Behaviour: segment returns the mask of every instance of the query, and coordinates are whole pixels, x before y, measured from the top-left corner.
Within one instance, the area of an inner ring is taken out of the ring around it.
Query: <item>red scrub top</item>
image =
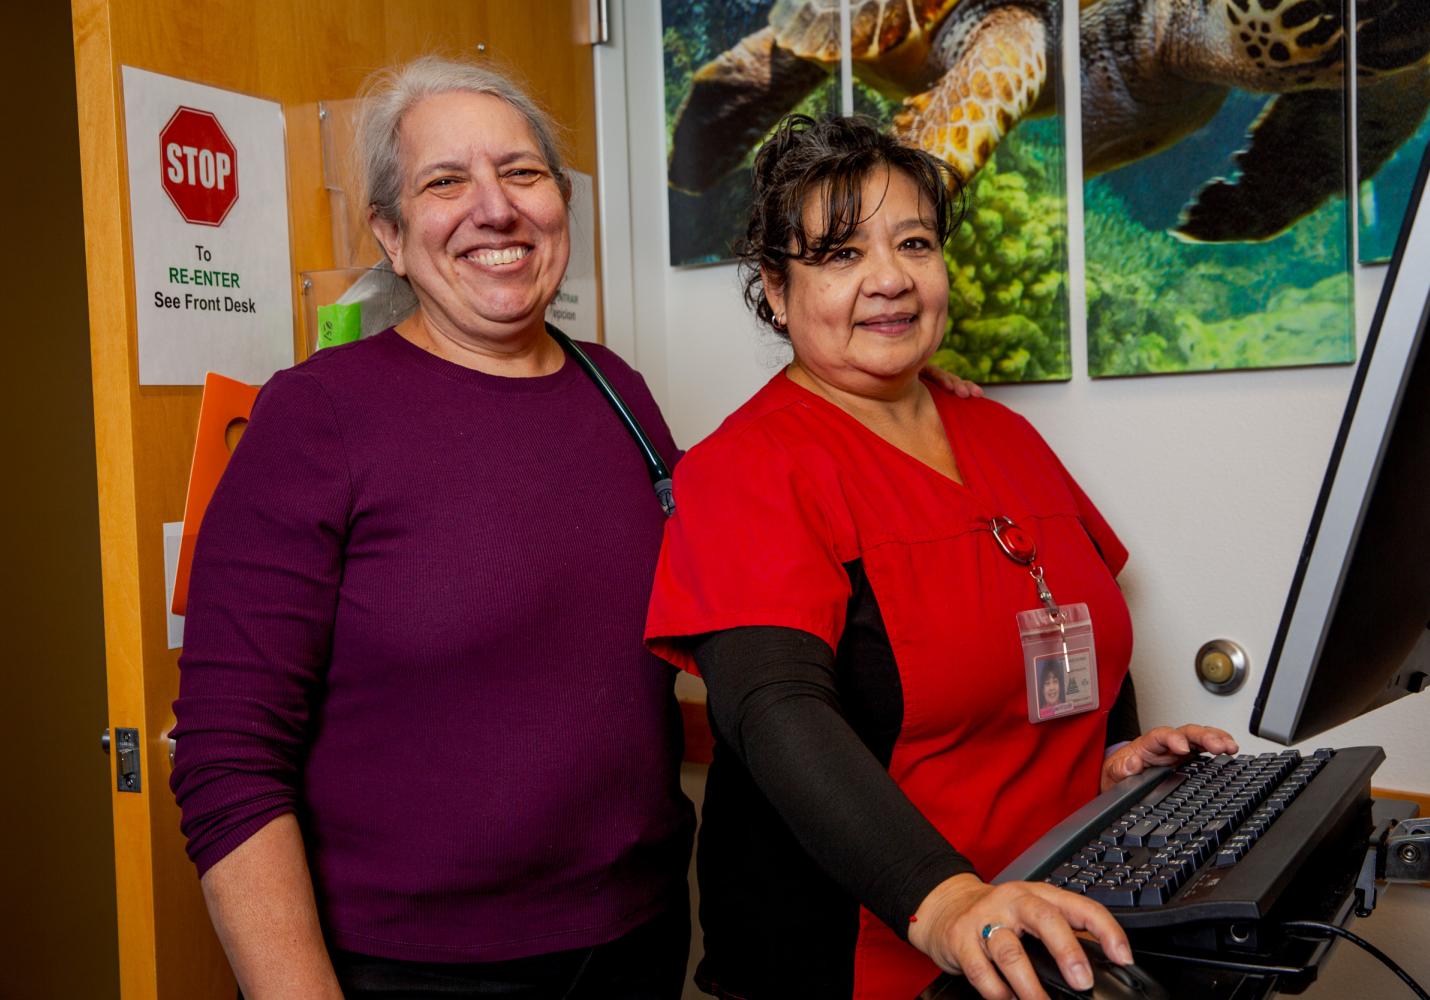
[[[652,650],[688,672],[698,673],[687,638],[739,626],[780,626],[805,630],[837,649],[851,592],[845,564],[861,559],[883,616],[902,686],[904,718],[887,771],[904,793],[987,880],[1047,830],[1098,792],[1108,714],[1125,677],[1131,651],[1131,623],[1114,576],[1126,562],[1126,549],[1040,436],[1025,420],[991,399],[963,399],[930,387],[964,482],[958,484],[886,442],[841,409],[779,374],[682,460],[675,474],[676,515],[667,522],[645,635]],[[1059,603],[1089,605],[1097,653],[1100,705],[1097,710],[1036,725],[1029,722],[1017,613],[1040,606],[1029,570],[1001,553],[988,524],[999,515],[1010,517],[1033,537],[1051,590]],[[938,973],[932,962],[861,907],[854,965],[855,998],[914,998]]]

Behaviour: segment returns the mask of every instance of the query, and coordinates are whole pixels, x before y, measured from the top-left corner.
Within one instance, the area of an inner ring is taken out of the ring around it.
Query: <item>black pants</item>
[[[382,959],[346,951],[332,951],[333,968],[347,1000],[379,999],[384,1000],[425,1000],[429,997],[508,997],[512,1000],[678,1000],[685,987],[685,961],[691,946],[691,917],[683,899],[672,910],[605,944],[505,961],[474,961],[467,963]]]
[[[379,998],[386,1000],[467,997],[500,997],[512,1000],[679,1000],[684,986],[690,934],[688,909],[679,901],[671,910],[607,944],[511,960],[486,963],[435,963],[399,961],[334,950],[331,957],[346,999]]]

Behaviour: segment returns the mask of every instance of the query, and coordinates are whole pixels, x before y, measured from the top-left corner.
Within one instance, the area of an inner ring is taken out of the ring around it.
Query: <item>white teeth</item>
[[[513,246],[500,249],[482,250],[474,251],[466,256],[482,265],[492,266],[515,263],[525,257],[530,251],[530,247],[520,246]]]

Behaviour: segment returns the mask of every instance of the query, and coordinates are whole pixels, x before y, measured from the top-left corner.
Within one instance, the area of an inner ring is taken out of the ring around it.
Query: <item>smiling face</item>
[[[420,318],[431,333],[479,349],[507,353],[542,337],[544,313],[562,281],[569,255],[568,205],[524,117],[499,97],[467,92],[447,92],[422,99],[405,114],[400,125],[401,227],[375,216],[371,224],[397,272],[409,280],[421,306]]]
[[[1061,693],[1061,687],[1058,677],[1053,672],[1049,671],[1045,673],[1042,685],[1043,702],[1047,705],[1057,704],[1062,700]]]
[[[816,382],[842,392],[872,398],[892,398],[907,389],[941,341],[947,321],[948,275],[934,226],[933,209],[912,178],[901,171],[880,167],[871,172],[862,185],[862,221],[845,244],[818,263],[791,262],[783,286],[773,286],[766,274],[765,290],[776,317],[782,316],[795,353],[795,366]],[[805,230],[813,235],[827,230],[823,192],[814,192],[805,203]]]

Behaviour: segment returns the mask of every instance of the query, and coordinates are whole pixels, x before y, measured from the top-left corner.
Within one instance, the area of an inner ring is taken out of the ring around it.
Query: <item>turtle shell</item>
[[[872,60],[888,54],[910,39],[924,35],[938,25],[960,0],[854,0],[851,4],[851,50],[855,60]],[[803,58],[830,64],[840,59],[840,0],[777,0],[768,16],[779,46]]]

